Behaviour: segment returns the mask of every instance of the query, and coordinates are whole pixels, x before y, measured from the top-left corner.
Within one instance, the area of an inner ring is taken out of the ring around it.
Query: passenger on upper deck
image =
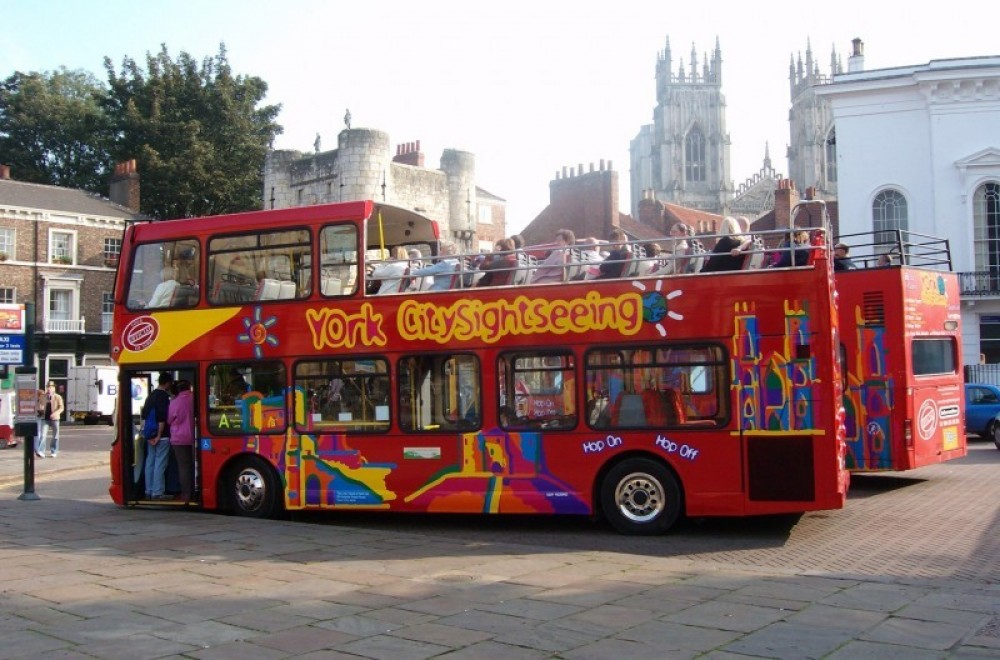
[[[514,274],[518,264],[516,255],[514,251],[514,241],[508,237],[495,242],[494,252],[487,255],[478,269],[484,273],[475,286],[482,287],[507,285],[512,283]]]
[[[843,243],[837,243],[834,248],[834,270],[837,271],[852,270],[857,268],[849,256],[849,246]]]
[[[568,229],[560,229],[556,234],[556,246],[540,264],[531,276],[531,283],[561,282],[565,280],[566,272],[566,265],[569,260],[569,247],[575,245],[576,240],[573,232]]]
[[[370,274],[371,279],[379,283],[377,294],[398,293],[401,289],[402,280],[409,266],[407,250],[398,245],[392,252],[393,260],[383,262],[373,267]]]
[[[159,308],[171,306],[174,291],[178,285],[176,278],[176,271],[171,265],[165,265],[161,271],[161,283],[156,286],[146,308]]]
[[[786,238],[780,247],[776,260],[773,262],[772,267],[781,267],[800,266],[808,264],[811,249],[809,233],[805,230],[801,229],[796,229],[791,235],[791,242]]]
[[[632,253],[628,243],[627,235],[620,229],[616,228],[610,232],[608,240],[611,249],[600,265],[598,279],[611,279],[621,277],[632,257]]]
[[[731,216],[726,216],[722,222],[719,231],[721,235],[712,251],[712,255],[702,269],[702,272],[713,272],[741,270],[743,266],[745,258],[742,252],[745,247],[751,244],[749,237],[745,236],[740,221]]]
[[[691,245],[688,239],[694,235],[693,229],[683,222],[678,221],[669,228],[669,235],[672,240],[669,250],[672,258],[665,261],[664,265],[658,272],[664,274],[677,274],[690,272],[690,264]]]
[[[459,266],[458,261],[455,257],[457,247],[451,241],[442,241],[440,245],[440,257],[436,264],[410,271],[410,277],[433,277],[433,283],[427,290],[439,291],[451,289]]]

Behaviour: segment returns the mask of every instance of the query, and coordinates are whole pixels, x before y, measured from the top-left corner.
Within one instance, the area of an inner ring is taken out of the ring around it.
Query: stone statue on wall
[[[350,129],[351,127],[351,114],[349,109],[347,109],[344,118],[344,122],[346,129]]]

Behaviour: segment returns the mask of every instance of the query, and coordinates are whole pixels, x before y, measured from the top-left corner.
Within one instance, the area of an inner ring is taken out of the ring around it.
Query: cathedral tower
[[[798,190],[815,189],[817,199],[829,200],[837,197],[837,187],[836,136],[831,109],[827,100],[817,97],[814,87],[831,83],[833,76],[843,72],[835,48],[831,53],[829,76],[821,74],[818,63],[814,61],[808,40],[804,62],[801,53],[790,59],[789,72],[791,107],[789,114],[790,132],[790,145],[787,152],[789,175]]]
[[[664,50],[658,56],[656,68],[656,106],[654,110],[654,123],[643,126],[630,146],[631,162],[631,203],[633,216],[637,216],[639,201],[648,197],[647,190],[660,201],[718,214],[724,214],[733,193],[733,185],[730,179],[730,137],[726,130],[725,117],[726,102],[722,92],[722,59],[718,39],[710,58],[706,53],[700,63],[693,44],[687,67],[682,58],[675,70],[668,37]]]

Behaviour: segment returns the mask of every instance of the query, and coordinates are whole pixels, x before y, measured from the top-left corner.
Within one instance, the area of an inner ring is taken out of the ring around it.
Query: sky
[[[688,65],[693,44],[700,62],[720,42],[732,178],[737,185],[760,170],[767,144],[775,170],[787,174],[789,63],[810,45],[822,73],[828,74],[831,51],[836,49],[845,69],[853,38],[865,41],[865,70],[922,64],[939,59],[999,55],[994,2],[959,0],[946,3],[840,0],[813,11],[809,3],[660,1],[518,0],[487,4],[462,0],[383,0],[379,2],[223,0],[4,0],[0,52],[0,79],[19,71],[86,70],[105,80],[104,57],[118,67],[127,56],[141,64],[164,44],[174,59],[183,50],[198,60],[215,55],[224,42],[233,72],[262,78],[269,86],[266,103],[283,106],[277,120],[284,128],[274,148],[311,151],[318,133],[324,150],[334,149],[348,108],[355,128],[372,128],[388,133],[392,145],[420,140],[426,166],[438,168],[443,149],[458,149],[475,154],[477,185],[507,201],[508,232],[519,231],[548,204],[548,183],[564,168],[611,162],[619,175],[620,211],[629,212],[629,143],[654,116],[656,60],[669,37],[675,70],[681,58]]]

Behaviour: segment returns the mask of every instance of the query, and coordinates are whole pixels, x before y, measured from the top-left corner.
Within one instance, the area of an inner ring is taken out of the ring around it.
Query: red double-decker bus
[[[844,402],[846,414],[847,468],[856,472],[908,470],[964,456],[968,452],[964,427],[964,384],[960,364],[961,338],[959,284],[952,270],[948,241],[915,233],[897,230],[841,236],[840,240],[847,246],[853,268],[835,272],[843,350]]]
[[[196,488],[192,505],[261,517],[302,509],[506,514],[511,513],[601,515],[622,533],[659,533],[682,516],[742,516],[840,508],[847,493],[840,343],[830,253],[820,248],[806,266],[707,273],[663,267],[636,244],[616,279],[589,279],[569,248],[562,282],[531,284],[531,264],[519,254],[507,286],[478,286],[472,259],[440,250],[437,224],[421,216],[371,201],[132,225],[124,235],[111,348],[132,403],[119,406],[118,437],[113,447],[111,497],[121,505],[165,504],[145,499],[140,402],[163,371],[193,384],[196,423]],[[411,256],[393,260],[401,247]]]

